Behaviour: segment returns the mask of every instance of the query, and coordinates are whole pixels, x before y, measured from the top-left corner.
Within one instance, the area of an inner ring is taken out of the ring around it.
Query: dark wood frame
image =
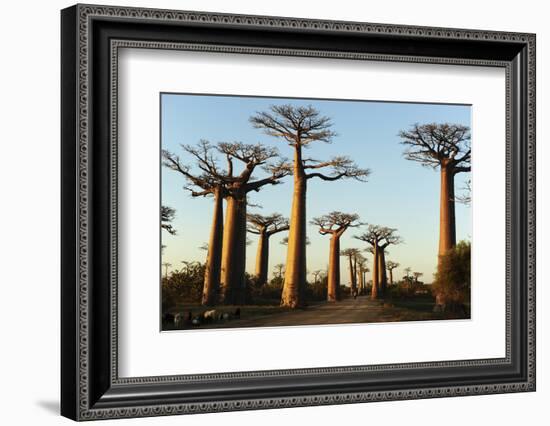
[[[527,34],[251,16],[81,5],[63,9],[61,16],[62,38],[62,272],[61,411],[63,415],[76,420],[267,408],[511,392],[535,390],[535,35]],[[119,378],[117,373],[116,270],[116,49],[125,46],[171,49],[194,48],[201,50],[218,49],[242,53],[334,57],[347,59],[460,64],[505,67],[507,77],[507,254],[507,347],[506,358],[372,366],[355,366],[182,376]]]

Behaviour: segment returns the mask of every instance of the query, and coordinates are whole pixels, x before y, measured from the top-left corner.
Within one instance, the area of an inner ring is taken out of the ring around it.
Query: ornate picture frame
[[[62,270],[61,297],[62,337],[61,414],[75,420],[85,420],[242,410],[531,391],[535,391],[535,40],[533,34],[254,16],[87,5],[76,5],[61,12],[62,84]],[[118,377],[117,274],[117,126],[118,50],[123,47],[217,52],[415,63],[486,66],[503,68],[506,73],[506,354],[504,358],[372,365],[330,366],[319,368],[144,377]]]

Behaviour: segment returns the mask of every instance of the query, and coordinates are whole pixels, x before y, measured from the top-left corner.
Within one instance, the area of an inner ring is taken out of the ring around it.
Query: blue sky
[[[161,94],[161,143],[163,148],[180,155],[183,162],[193,165],[192,159],[181,150],[180,144],[195,144],[202,138],[214,143],[225,141],[240,141],[244,143],[260,143],[278,148],[281,155],[292,158],[292,150],[287,144],[252,127],[248,118],[256,112],[266,110],[273,104],[314,105],[322,114],[331,118],[337,135],[331,144],[315,143],[306,151],[306,156],[324,160],[336,155],[349,155],[361,168],[370,168],[371,174],[367,183],[350,180],[326,182],[315,179],[308,181],[307,220],[334,210],[359,214],[362,221],[396,228],[404,241],[402,245],[388,247],[388,258],[401,264],[394,273],[394,279],[404,275],[403,269],[407,267],[424,274],[422,280],[430,283],[436,267],[439,230],[439,175],[437,171],[405,159],[398,132],[416,123],[447,122],[471,126],[471,106],[456,105],[306,99],[283,99],[259,97],[215,96],[176,94]],[[208,241],[213,203],[210,198],[193,198],[182,188],[186,182],[180,174],[162,167],[162,204],[176,209],[176,217],[173,223],[178,232],[175,237],[162,232],[162,241],[165,246],[162,261],[172,263],[172,269],[179,269],[183,260],[205,261],[206,252],[198,248]],[[250,194],[250,202],[263,207],[248,210],[263,214],[280,213],[288,217],[291,205],[292,177],[286,177],[281,185],[265,187],[261,192]],[[308,224],[308,236],[311,242],[307,250],[308,271],[325,269],[328,263],[329,237],[318,234],[316,227]],[[457,240],[471,239],[471,211],[469,207],[456,204]],[[287,248],[279,243],[286,234],[281,233],[272,237],[270,247],[269,272],[271,277],[275,263],[285,263]],[[365,248],[366,244],[351,237],[361,232],[361,227],[347,230],[341,240],[341,249],[350,247]],[[247,250],[247,271],[253,272],[257,245],[256,235],[248,234],[251,242]],[[459,194],[469,176],[469,172],[457,175],[455,184]],[[341,261],[342,283],[349,283],[347,265],[342,257]],[[369,269],[372,265],[372,256],[366,253]],[[255,176],[261,179],[264,175],[260,170]]]

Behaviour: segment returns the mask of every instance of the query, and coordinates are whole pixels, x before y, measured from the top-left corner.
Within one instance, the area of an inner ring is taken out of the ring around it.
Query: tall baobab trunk
[[[372,281],[371,299],[378,299],[379,281],[379,274],[378,270],[379,266],[379,259],[378,261],[379,254],[379,250],[375,244],[373,247],[373,258],[372,277]]]
[[[390,285],[393,285],[393,269],[389,269],[389,275]]]
[[[220,303],[227,304],[243,304],[245,296],[245,268],[246,246],[246,193],[241,196],[231,196],[227,197],[226,216],[223,237],[220,292]]]
[[[358,280],[359,294],[363,294],[365,285],[364,280],[364,275],[361,267],[359,270],[360,271],[356,271],[356,275],[358,278]]]
[[[353,262],[353,256],[351,255],[349,255],[349,260],[350,280],[351,291],[352,295],[354,293],[356,289],[355,276],[355,272]]]
[[[269,248],[269,234],[264,230],[262,230],[259,235],[258,246],[256,260],[255,274],[258,280],[258,285],[263,285],[267,282],[268,270]]]
[[[306,203],[307,179],[302,166],[302,161],[301,146],[297,145],[295,148],[294,169],[294,183],[292,207],[290,218],[290,225],[288,241],[287,257],[284,283],[281,300],[281,306],[294,308],[303,305],[303,300],[304,286],[306,282]]]
[[[440,206],[440,231],[438,263],[444,255],[456,245],[455,203],[454,198],[454,177],[455,173],[452,167],[447,164],[441,163],[441,183]],[[436,295],[436,304],[443,305],[446,303],[443,293]]]
[[[443,255],[449,250],[456,245],[454,202],[454,171],[451,166],[443,164],[441,166],[441,182],[440,205],[440,227],[439,250],[439,257]]]
[[[355,291],[357,291],[357,259],[355,255],[353,257],[352,284],[352,293]]]
[[[329,264],[327,280],[328,280],[327,287],[327,302],[335,302],[339,300],[340,296],[340,239],[338,235],[333,235],[330,239],[330,243]]]
[[[219,189],[214,191],[214,213],[211,227],[205,271],[202,299],[202,305],[211,305],[216,303],[216,298],[220,285],[222,251],[223,227],[223,199]]]
[[[379,276],[378,281],[380,292],[383,296],[385,294],[387,287],[386,262],[385,264],[385,252],[384,248],[378,247],[378,263],[377,268],[378,266],[378,272]]]

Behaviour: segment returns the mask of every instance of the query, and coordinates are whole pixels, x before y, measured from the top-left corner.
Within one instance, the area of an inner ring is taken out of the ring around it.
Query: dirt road
[[[360,296],[355,299],[350,297],[336,303],[324,303],[293,311],[279,312],[271,314],[249,318],[244,315],[240,320],[233,320],[223,323],[205,324],[200,326],[199,329],[211,328],[258,327],[265,326],[273,327],[282,326],[357,323],[387,322],[432,319],[438,319],[438,315],[431,312],[422,312],[406,308],[395,307],[390,304],[385,304],[381,301],[373,301],[367,296]]]

